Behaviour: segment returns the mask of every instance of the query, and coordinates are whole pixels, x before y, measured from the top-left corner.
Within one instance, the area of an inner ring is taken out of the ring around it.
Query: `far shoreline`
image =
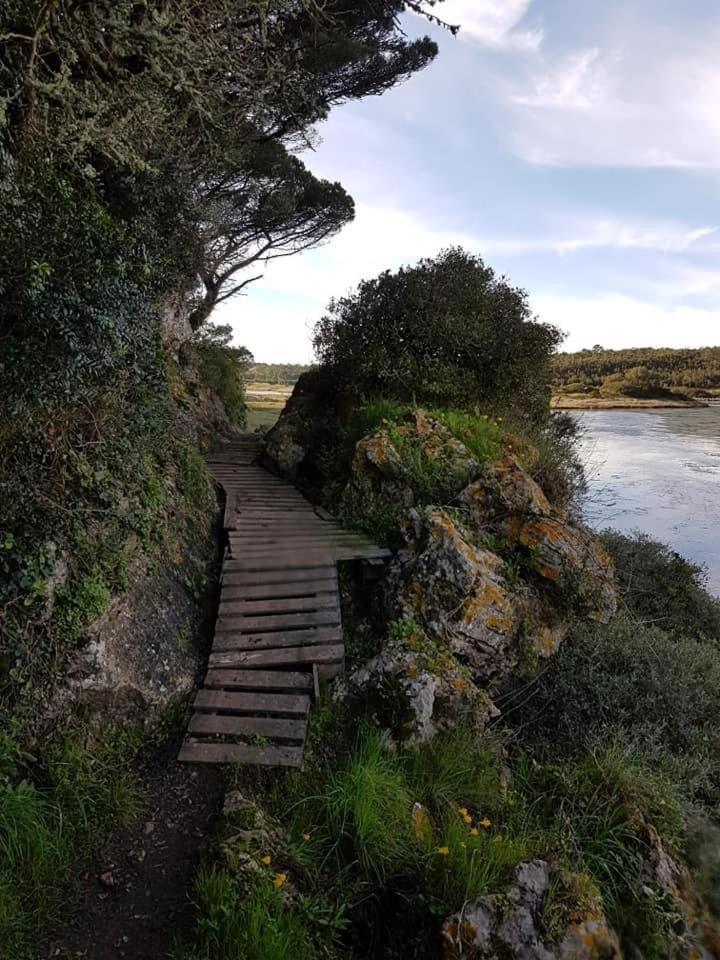
[[[558,410],[606,410],[661,409],[694,409],[710,407],[710,403],[705,400],[694,399],[684,400],[676,399],[620,398],[615,399],[607,398],[557,395],[551,398],[551,409]]]

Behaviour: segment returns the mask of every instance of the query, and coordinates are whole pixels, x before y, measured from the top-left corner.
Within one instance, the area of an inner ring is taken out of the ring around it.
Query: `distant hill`
[[[720,346],[695,349],[670,349],[640,348],[621,350],[606,350],[599,346],[590,350],[558,354],[553,361],[553,387],[556,394],[581,394],[604,397],[657,397],[677,395],[700,397],[720,396]]]
[[[310,369],[310,365],[292,364],[253,363],[249,365],[244,375],[245,382],[265,383],[283,385],[294,385],[302,374]]]

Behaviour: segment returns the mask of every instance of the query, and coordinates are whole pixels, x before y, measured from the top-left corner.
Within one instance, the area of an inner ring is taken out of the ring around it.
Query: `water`
[[[707,565],[709,589],[720,595],[720,403],[708,408],[630,411],[585,411],[576,415],[584,430],[582,450],[591,486],[586,505],[586,520],[595,528],[613,527],[623,532],[642,531],[665,543],[690,560]]]

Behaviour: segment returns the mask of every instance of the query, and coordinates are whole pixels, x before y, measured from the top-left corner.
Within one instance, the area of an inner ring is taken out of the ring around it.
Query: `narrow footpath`
[[[211,471],[225,493],[224,529],[227,537],[217,621],[207,676],[195,699],[193,713],[178,760],[191,763],[236,763],[300,767],[312,698],[318,696],[320,678],[333,676],[343,669],[344,654],[336,561],[385,558],[389,553],[361,534],[345,530],[325,512],[313,506],[292,486],[258,464],[259,442],[254,435],[247,435],[208,459]]]

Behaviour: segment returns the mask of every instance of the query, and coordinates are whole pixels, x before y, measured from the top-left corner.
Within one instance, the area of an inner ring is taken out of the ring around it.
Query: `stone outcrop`
[[[488,694],[474,683],[469,673],[445,647],[440,647],[418,628],[406,623],[404,630],[393,630],[380,653],[349,674],[345,693],[364,702],[366,708],[370,707],[377,721],[392,732],[396,739],[411,742],[426,742],[441,731],[459,727],[480,735],[489,719],[498,714]]]
[[[594,904],[584,917],[570,924],[556,943],[548,942],[542,919],[542,909],[550,886],[551,872],[546,861],[537,860],[518,864],[514,884],[506,893],[484,896],[467,904],[460,913],[448,918],[443,926],[444,960],[504,960],[510,956],[518,960],[621,960],[622,955],[616,934],[607,926],[599,904]]]

